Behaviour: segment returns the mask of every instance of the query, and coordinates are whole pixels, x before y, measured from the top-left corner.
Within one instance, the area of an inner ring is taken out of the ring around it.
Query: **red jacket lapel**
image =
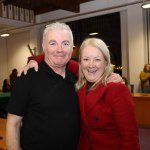
[[[99,86],[95,89],[91,91],[87,94],[86,93],[86,86],[84,87],[78,91],[79,100],[80,110],[82,116],[84,119],[86,115],[91,111],[94,106],[100,99],[107,89],[107,86],[101,85],[97,85]]]

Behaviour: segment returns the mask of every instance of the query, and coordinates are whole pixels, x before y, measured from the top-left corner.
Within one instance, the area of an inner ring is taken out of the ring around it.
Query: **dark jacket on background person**
[[[2,92],[10,92],[11,90],[10,83],[9,85],[9,81],[10,80],[6,79],[3,81]]]
[[[14,85],[17,78],[17,73],[18,73],[17,69],[13,69],[12,72],[9,77],[10,79],[10,83],[11,89],[12,89]]]

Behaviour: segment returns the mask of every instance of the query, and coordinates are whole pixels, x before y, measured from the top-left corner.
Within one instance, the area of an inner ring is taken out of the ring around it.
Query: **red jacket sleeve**
[[[68,68],[70,71],[71,72],[77,77],[78,77],[78,75],[79,65],[77,61],[71,60],[70,60],[68,64]],[[38,63],[42,61],[43,60],[45,55],[44,54],[40,54],[42,55],[39,55],[28,57],[28,61],[26,62],[29,62],[31,60],[36,60]]]
[[[138,134],[138,130],[137,125],[135,114],[135,108],[133,99],[131,94],[129,91],[128,87],[124,86],[126,85],[120,84],[118,83],[119,86],[115,86],[115,82],[111,87],[110,90],[111,92],[110,97],[114,97],[112,98],[111,99],[111,105],[113,112],[114,119],[116,123],[117,129],[120,134],[121,138],[120,137],[121,145],[121,150],[131,150],[129,149],[136,150],[140,150]]]
[[[39,55],[28,57],[28,61],[26,62],[29,62],[31,60],[36,60],[38,63],[42,61],[43,60],[45,55],[44,54],[40,54],[42,55]]]
[[[68,68],[70,71],[71,72],[77,77],[78,77],[79,67],[79,63],[77,62],[78,61],[70,60],[68,66]]]

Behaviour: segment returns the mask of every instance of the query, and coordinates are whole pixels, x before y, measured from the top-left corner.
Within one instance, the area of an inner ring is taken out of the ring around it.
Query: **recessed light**
[[[0,35],[2,37],[7,37],[11,35],[7,33],[3,34]]]
[[[97,35],[99,33],[96,32],[92,32],[94,33],[90,33],[89,35]]]
[[[149,8],[150,8],[150,1],[145,1],[144,3],[143,1],[142,8],[146,9]]]

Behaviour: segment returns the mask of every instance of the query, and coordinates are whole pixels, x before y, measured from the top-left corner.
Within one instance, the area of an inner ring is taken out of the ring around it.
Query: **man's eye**
[[[63,45],[68,46],[70,44],[68,42],[64,42]]]
[[[50,42],[48,43],[52,46],[55,46],[56,44],[56,42]]]

